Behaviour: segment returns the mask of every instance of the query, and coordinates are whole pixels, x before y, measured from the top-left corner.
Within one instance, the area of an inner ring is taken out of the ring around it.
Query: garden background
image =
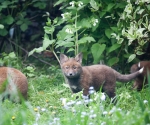
[[[101,92],[93,94],[93,98],[88,102],[90,106],[86,106],[82,98],[76,100],[63,78],[59,64],[59,54],[64,53],[71,57],[81,52],[83,53],[83,65],[100,64],[104,64],[110,66],[121,73],[126,74],[130,72],[131,65],[142,60],[149,60],[150,56],[150,20],[150,0],[81,0],[83,1],[75,0],[21,0],[1,0],[0,5],[0,65],[13,67],[19,69],[28,77],[29,85],[29,99],[21,104],[17,104],[13,103],[8,100],[0,103],[0,124],[5,125],[12,124],[17,125],[50,124],[78,125],[112,124],[117,125],[129,124],[139,125],[150,124],[150,100],[148,96],[150,91],[148,87],[140,92],[131,91],[132,81],[126,84],[118,83],[116,88],[117,92],[118,104],[115,106],[111,104],[109,99],[106,97],[105,101],[101,98],[103,94]],[[81,92],[77,94],[81,96]]]

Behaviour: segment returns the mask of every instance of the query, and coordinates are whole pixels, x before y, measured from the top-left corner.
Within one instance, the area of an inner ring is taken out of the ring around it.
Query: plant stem
[[[77,12],[76,12],[75,25],[75,32],[76,30],[75,35],[75,55],[79,54],[78,53],[78,38],[77,25]]]

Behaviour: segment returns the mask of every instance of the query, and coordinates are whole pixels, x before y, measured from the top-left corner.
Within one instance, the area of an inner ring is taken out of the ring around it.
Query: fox
[[[20,71],[14,68],[6,67],[0,67],[0,96],[2,101],[4,101],[5,98],[9,98],[12,102],[17,102],[15,103],[21,102],[22,98],[22,97],[26,100],[27,100],[28,94],[28,84],[27,77]]]
[[[142,88],[146,86],[147,84],[148,86],[147,74],[150,70],[150,61],[139,61],[141,62],[132,65],[130,69],[130,72],[133,73],[137,71],[142,67],[144,67],[144,68],[143,72],[139,75],[137,76],[135,80],[132,88],[139,91],[143,89]]]
[[[120,73],[108,66],[104,65],[97,64],[97,65],[86,66],[82,66],[82,53],[78,53],[74,58],[69,58],[65,55],[64,54],[60,54],[60,64],[61,68],[66,80],[69,85],[71,90],[72,90],[72,93],[76,93],[83,90],[83,95],[85,96],[89,96],[89,88],[92,87],[93,87],[95,91],[99,91],[101,88],[101,91],[106,93],[107,94],[109,98],[113,98],[116,96],[115,89],[116,85],[116,81],[125,82],[127,82],[135,78],[143,72],[143,68],[131,74],[125,75],[120,74]]]

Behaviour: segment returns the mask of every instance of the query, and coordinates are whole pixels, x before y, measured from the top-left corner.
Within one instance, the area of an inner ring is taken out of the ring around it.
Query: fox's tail
[[[123,75],[118,72],[114,70],[114,72],[116,76],[116,80],[122,82],[127,82],[135,78],[143,72],[144,68],[145,67],[141,68],[142,69],[135,71],[137,72],[130,73],[132,74]]]

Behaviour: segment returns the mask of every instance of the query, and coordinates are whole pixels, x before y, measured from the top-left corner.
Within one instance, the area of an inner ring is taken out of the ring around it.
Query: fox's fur
[[[12,101],[16,102],[20,102],[21,100],[21,96],[25,98],[26,99],[27,99],[28,85],[27,79],[25,75],[23,73],[16,69],[7,67],[0,67],[0,91],[1,99],[7,98],[7,97],[11,99]]]
[[[76,93],[82,90],[83,90],[83,95],[88,95],[89,93],[89,87],[93,86],[96,91],[99,91],[102,86],[102,91],[106,92],[107,95],[111,98],[113,98],[115,95],[115,91],[116,81],[126,82],[131,80],[138,76],[142,71],[143,69],[140,70],[132,74],[127,75],[123,75],[113,69],[112,68],[105,65],[99,65],[83,66],[83,67],[81,66],[82,60],[82,53],[80,53],[74,58],[69,58],[65,55],[64,54],[60,54],[60,62],[62,70],[68,82],[73,93]]]
[[[142,73],[137,77],[136,78],[134,83],[133,86],[134,89],[141,90],[144,86],[148,84],[147,78],[147,74],[149,70],[150,72],[150,61],[142,61],[136,64],[132,65],[131,70],[130,68],[131,73],[133,73],[137,71],[142,67],[144,67],[144,69]]]

